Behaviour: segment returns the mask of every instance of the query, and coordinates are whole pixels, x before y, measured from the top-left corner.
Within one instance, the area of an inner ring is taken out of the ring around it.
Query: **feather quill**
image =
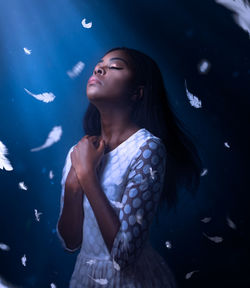
[[[49,134],[48,137],[43,145],[39,147],[31,149],[32,152],[41,150],[51,146],[52,145],[60,140],[62,134],[62,130],[61,126],[55,126]]]

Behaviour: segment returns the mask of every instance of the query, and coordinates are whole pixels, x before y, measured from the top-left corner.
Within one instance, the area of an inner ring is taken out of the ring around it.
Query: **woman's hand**
[[[104,140],[102,139],[98,136],[93,136],[85,135],[76,145],[71,153],[71,161],[76,173],[79,180],[88,179],[88,177],[96,173],[96,170],[100,163],[103,155],[104,154],[105,144]]]

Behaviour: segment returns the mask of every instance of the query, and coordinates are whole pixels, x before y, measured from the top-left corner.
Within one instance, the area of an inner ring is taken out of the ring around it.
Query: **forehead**
[[[98,63],[107,62],[111,62],[116,61],[120,63],[122,63],[128,67],[128,68],[132,68],[132,62],[130,58],[127,54],[127,53],[121,50],[116,50],[108,53],[100,59]]]

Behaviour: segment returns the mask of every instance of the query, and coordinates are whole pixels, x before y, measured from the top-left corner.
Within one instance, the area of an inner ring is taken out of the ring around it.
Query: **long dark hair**
[[[161,73],[155,61],[145,54],[135,49],[124,47],[117,47],[108,51],[105,55],[114,50],[124,50],[130,57],[133,62],[135,79],[136,84],[145,86],[143,97],[136,102],[132,111],[131,120],[140,127],[145,128],[157,137],[161,138],[166,147],[167,157],[167,163],[164,180],[165,179],[163,191],[161,195],[160,203],[162,204],[165,198],[169,207],[176,206],[178,198],[178,190],[183,187],[188,189],[194,195],[198,188],[200,183],[200,176],[202,168],[202,163],[195,146],[191,140],[193,137],[180,120],[175,116],[174,111],[168,100],[168,96]],[[91,135],[101,135],[100,113],[94,105],[90,103],[85,113],[83,120],[83,127],[86,134]]]

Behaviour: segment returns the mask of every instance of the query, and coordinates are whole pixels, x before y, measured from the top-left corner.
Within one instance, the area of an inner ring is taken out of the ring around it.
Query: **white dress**
[[[164,173],[166,166],[166,151],[161,139],[155,136],[146,129],[142,127],[113,150],[103,155],[98,171],[98,177],[103,190],[120,220],[121,226],[114,240],[111,254],[108,250],[104,241],[93,211],[86,195],[84,193],[83,210],[84,208],[83,240],[81,246],[73,250],[67,248],[64,241],[59,232],[57,223],[57,234],[62,243],[64,249],[72,252],[80,249],[70,281],[69,288],[113,287],[144,288],[151,287],[163,288],[177,287],[174,277],[163,257],[149,244],[149,229],[157,210],[163,186]],[[67,154],[61,182],[62,186],[60,212],[59,219],[63,208],[65,182],[71,166],[70,154],[75,144]]]

